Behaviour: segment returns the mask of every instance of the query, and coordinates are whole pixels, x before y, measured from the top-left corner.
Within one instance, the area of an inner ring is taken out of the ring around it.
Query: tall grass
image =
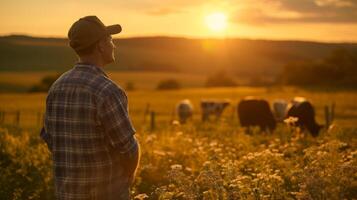
[[[137,91],[129,92],[130,114],[138,131],[137,136],[142,148],[142,158],[133,189],[133,195],[138,199],[352,199],[357,198],[357,149],[356,106],[357,94],[353,92],[314,92],[293,88],[215,88],[213,89],[187,89],[175,91]],[[24,116],[25,123],[18,125],[0,125],[0,199],[53,199],[53,177],[51,157],[45,145],[39,138],[40,125]],[[253,95],[263,97],[271,101],[275,98],[291,98],[296,95],[310,98],[316,107],[318,122],[323,123],[323,105],[336,101],[336,116],[335,125],[328,130],[324,130],[319,137],[314,138],[299,129],[280,124],[273,134],[264,133],[254,128],[248,131],[240,127],[237,118],[235,104],[246,95]],[[46,94],[0,94],[0,110],[11,111],[43,111]],[[231,99],[233,105],[225,111],[222,120],[207,123],[200,122],[199,101],[204,98]],[[190,98],[196,108],[194,119],[185,125],[170,124],[170,120],[174,119],[173,111],[176,103],[183,98]],[[149,120],[143,117],[148,104],[150,109],[158,114],[156,130],[150,131]]]
[[[151,199],[352,199],[357,197],[357,182],[355,174],[357,173],[357,137],[357,129],[350,129],[334,127],[324,132],[318,138],[314,138],[298,129],[292,127],[280,126],[274,134],[267,134],[254,129],[248,133],[244,129],[238,128],[226,121],[221,121],[216,124],[210,123],[193,123],[182,126],[173,125],[154,132],[143,132],[137,133],[142,149],[142,158],[136,180],[133,189],[133,196],[144,197]],[[37,129],[26,130],[15,127],[2,127],[0,136],[1,164],[0,199],[53,199],[53,181],[50,156],[44,143],[39,141]]]

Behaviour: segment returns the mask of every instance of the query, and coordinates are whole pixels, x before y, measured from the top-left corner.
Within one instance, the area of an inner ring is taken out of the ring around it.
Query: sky
[[[0,35],[21,34],[49,37],[66,37],[71,24],[81,17],[89,15],[96,15],[107,25],[119,23],[123,28],[123,32],[115,36],[120,38],[148,36],[175,36],[193,38],[240,38],[286,40],[301,40],[335,42],[357,42],[357,0],[63,0],[59,1],[41,0],[0,0],[0,16],[1,22]],[[221,30],[213,30],[206,20],[214,13],[219,13],[225,16],[225,28]]]

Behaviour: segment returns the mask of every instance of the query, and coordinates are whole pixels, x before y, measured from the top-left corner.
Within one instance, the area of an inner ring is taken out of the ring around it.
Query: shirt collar
[[[97,73],[103,74],[104,76],[108,77],[107,75],[101,67],[88,63],[81,62],[77,62],[75,66],[76,67],[84,68],[88,68],[96,72]]]

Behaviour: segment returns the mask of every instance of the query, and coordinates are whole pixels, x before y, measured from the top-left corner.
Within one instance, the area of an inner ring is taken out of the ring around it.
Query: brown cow
[[[276,122],[272,112],[267,101],[263,99],[259,99],[254,97],[247,97],[238,103],[238,114],[241,125],[244,127],[258,126],[261,130],[265,130],[270,129],[268,130],[273,131],[276,127]]]

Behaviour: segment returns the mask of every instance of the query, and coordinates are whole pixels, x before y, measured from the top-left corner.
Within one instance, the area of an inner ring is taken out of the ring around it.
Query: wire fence
[[[6,111],[0,110],[0,125],[7,124],[7,125],[26,126],[41,126],[43,122],[44,116],[44,112],[42,111],[23,110],[7,111]]]
[[[149,106],[143,110],[139,110],[135,111],[131,114],[131,118],[134,122],[137,127],[145,127],[146,129],[153,130],[163,125],[168,125],[172,124],[175,120],[179,121],[178,114],[173,110],[161,111],[157,111],[153,109]],[[10,111],[4,110],[0,110],[0,125],[11,125],[23,127],[42,127],[44,120],[44,114],[45,114],[43,110],[14,110]],[[230,119],[235,120],[236,116],[236,112],[234,108],[232,110],[230,109],[225,110],[222,117],[226,119]],[[194,111],[191,117],[191,120],[198,121],[202,121],[202,113],[199,111]]]

